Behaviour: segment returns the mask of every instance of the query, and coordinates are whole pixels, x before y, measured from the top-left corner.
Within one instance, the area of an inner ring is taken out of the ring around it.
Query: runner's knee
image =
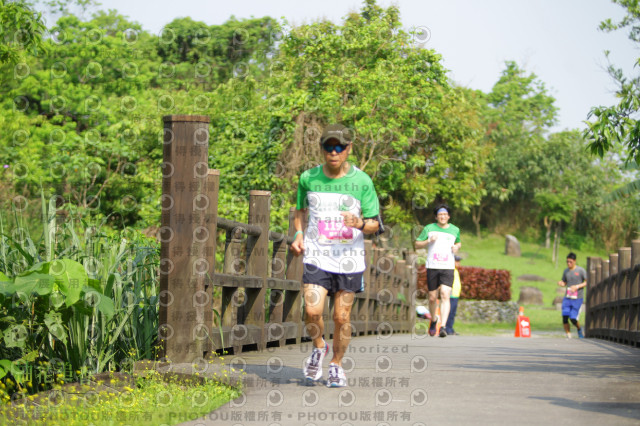
[[[569,320],[569,316],[567,315],[563,315],[563,324],[568,324]]]
[[[578,321],[577,319],[573,319],[572,317],[571,321],[574,326],[578,327]]]
[[[305,312],[307,316],[307,318],[315,322],[319,321],[322,317],[323,313],[323,309],[315,306],[311,306],[307,305],[306,307],[305,305]]]

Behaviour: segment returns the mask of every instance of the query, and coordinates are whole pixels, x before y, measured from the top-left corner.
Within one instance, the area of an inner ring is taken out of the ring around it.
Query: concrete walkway
[[[354,337],[344,364],[349,384],[346,388],[327,388],[323,383],[306,387],[301,370],[303,361],[310,351],[310,343],[226,357],[225,362],[246,370],[244,396],[200,419],[182,424],[189,425],[419,425],[503,424],[534,425],[547,424],[578,425],[640,425],[640,350],[595,339],[571,339],[544,337],[533,338],[453,336],[442,338],[402,335]],[[324,364],[326,377],[330,354]]]

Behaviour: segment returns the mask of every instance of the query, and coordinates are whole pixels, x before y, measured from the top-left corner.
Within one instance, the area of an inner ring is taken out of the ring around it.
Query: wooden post
[[[209,356],[215,349],[212,343],[213,315],[213,309],[216,308],[218,313],[221,313],[219,301],[216,301],[213,296],[213,292],[214,286],[212,281],[215,274],[215,259],[217,240],[218,195],[219,193],[219,179],[220,175],[219,170],[209,169],[207,175],[205,186],[203,193],[206,198],[207,207],[205,211],[204,222],[204,230],[199,231],[206,234],[204,257],[209,267],[204,281],[205,303],[200,306],[197,315],[202,315],[204,339],[202,343],[205,357]],[[203,335],[198,335],[198,339],[203,339]]]
[[[159,333],[164,354],[172,362],[191,362],[204,356],[203,340],[194,340],[193,336],[206,325],[204,312],[207,308],[205,285],[206,275],[214,265],[209,264],[205,251],[209,242],[202,236],[206,228],[205,217],[209,204],[205,190],[208,173],[208,134],[209,118],[205,116],[172,115],[163,117],[164,133],[161,230],[159,231],[161,243]]]
[[[246,300],[244,290],[237,287],[222,287],[221,306],[221,312],[223,333],[220,343],[220,347],[232,347],[235,356],[242,352],[242,345],[234,335],[240,331],[233,328],[239,324],[244,324],[244,308]],[[246,269],[245,260],[241,258],[242,248],[242,230],[238,228],[226,231],[224,264],[223,273],[233,275],[242,275]],[[230,337],[225,340],[225,336]]]
[[[609,255],[609,276],[612,277],[607,286],[605,290],[608,293],[606,301],[609,302],[617,300],[617,284],[618,276],[617,278],[618,270],[618,254],[614,253]]]
[[[262,278],[262,288],[246,288],[246,303],[245,307],[248,311],[245,320],[248,330],[259,350],[263,350],[266,345],[265,322],[265,309],[264,309],[269,258],[268,258],[270,214],[270,198],[271,194],[269,191],[251,190],[249,202],[249,225],[258,225],[262,231],[258,237],[252,236],[247,237],[247,274]]]
[[[370,312],[369,308],[372,282],[371,281],[372,257],[372,240],[364,240],[365,254],[365,270],[363,274],[363,278],[365,287],[363,298],[358,308],[358,318],[361,322],[361,329],[359,330],[360,334],[367,335],[369,332],[369,318]]]
[[[598,337],[597,331],[599,314],[596,295],[595,292],[595,278],[594,259],[591,257],[587,257],[587,273],[588,277],[587,284],[587,296],[585,328],[587,338],[588,337]]]
[[[619,259],[618,257],[619,262],[618,269],[619,273],[621,273],[626,269],[630,268],[631,264],[631,247],[624,247],[618,249]],[[620,294],[617,300],[620,300],[628,298],[630,293],[629,290],[629,280],[627,279],[628,275],[624,274],[621,278],[620,283]]]
[[[377,297],[377,293],[381,285],[382,277],[379,265],[381,254],[381,249],[377,248],[373,248],[373,256],[371,274],[371,284],[369,292],[369,310],[368,329],[369,333],[375,333],[381,321],[381,315],[380,308]]]
[[[267,342],[278,341],[278,346],[283,347],[286,339],[285,330],[283,326],[284,298],[284,291],[279,289],[271,288],[269,299],[269,318],[267,334]],[[286,257],[288,245],[286,239],[288,234],[282,233],[282,238],[277,241],[273,241],[273,253],[271,263],[271,278],[285,279],[286,275]]]
[[[287,290],[285,293],[285,298],[283,316],[286,322],[294,325],[296,332],[294,337],[288,334],[287,337],[289,339],[293,337],[296,344],[300,344],[304,325],[302,317],[302,282],[303,269],[302,256],[295,256],[288,246],[286,262],[287,262],[286,279],[301,282],[300,290]],[[292,237],[295,233],[294,220],[296,208],[291,206],[289,214],[289,224],[288,235]]]
[[[640,345],[640,301],[637,300],[640,295],[640,240],[633,240],[632,245],[631,266],[633,270],[630,277],[631,284],[630,297],[635,300],[631,306],[630,325],[629,331],[631,332],[631,339],[636,346]]]
[[[410,330],[415,330],[416,318],[416,312],[414,304],[415,299],[417,291],[417,266],[416,268],[417,254],[412,251],[407,254],[407,265],[409,269],[409,280],[408,297],[407,301],[409,305],[409,323],[408,325]]]
[[[620,330],[618,339],[628,343],[629,319],[629,311],[630,305],[626,303],[630,293],[630,273],[629,269],[631,266],[631,247],[624,247],[619,249],[619,259],[620,293],[619,301],[622,303],[618,303],[617,307],[618,311],[618,320],[617,329]]]
[[[601,288],[599,284],[597,270],[600,263],[601,259],[596,257],[597,258],[591,258],[590,273],[593,272],[593,286],[595,295],[594,296],[595,300],[594,301],[595,306],[599,307],[596,312],[596,316],[595,320],[596,324],[595,326],[598,330],[603,327],[604,316],[604,312],[601,308]]]
[[[397,297],[400,295],[405,296],[404,292],[406,277],[406,261],[402,259],[396,261],[396,267],[397,281],[394,282],[394,289],[393,291],[395,300],[399,300],[403,303],[400,305],[395,305],[393,308],[393,315],[397,317],[398,330],[394,331],[405,332],[407,331],[405,321],[404,323],[405,315],[404,303],[401,299],[406,301],[406,297]]]
[[[633,298],[640,296],[640,272],[636,269],[634,273],[632,273],[631,278],[630,293],[630,297]],[[631,250],[631,267],[637,267],[640,263],[640,240],[633,240]]]

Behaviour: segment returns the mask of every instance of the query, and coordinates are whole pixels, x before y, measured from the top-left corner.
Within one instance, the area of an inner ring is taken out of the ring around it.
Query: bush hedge
[[[460,267],[459,270],[462,286],[460,299],[484,300],[511,301],[511,280],[510,271],[506,270],[487,269],[476,267]],[[417,287],[418,297],[426,298],[428,293],[426,267],[423,265],[418,267],[417,272]]]
[[[509,270],[486,269],[477,267],[460,267],[459,270],[462,286],[460,299],[487,300],[507,301],[511,300],[511,276]]]

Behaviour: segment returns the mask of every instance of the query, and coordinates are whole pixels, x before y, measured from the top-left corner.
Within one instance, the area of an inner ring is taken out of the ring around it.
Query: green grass
[[[464,259],[461,266],[473,266],[491,269],[505,269],[511,272],[512,284],[511,288],[512,300],[517,302],[521,287],[528,286],[539,288],[543,294],[543,305],[524,305],[525,313],[530,319],[533,334],[539,333],[556,332],[563,336],[561,313],[551,305],[556,296],[562,294],[555,291],[559,288],[557,283],[566,267],[565,260],[567,254],[572,251],[577,254],[578,265],[586,267],[587,256],[599,256],[604,258],[609,255],[605,252],[578,250],[561,245],[559,251],[557,265],[552,260],[552,249],[546,249],[540,245],[520,241],[522,257],[516,257],[504,255],[505,243],[504,236],[494,234],[485,236],[480,239],[471,234],[462,234],[462,251]],[[493,324],[466,324],[456,321],[455,328],[460,334],[473,335],[493,335],[514,332],[515,324],[515,318],[513,323]],[[544,281],[523,281],[516,279],[523,274],[534,274],[544,278]],[[582,325],[585,321],[582,313],[580,319]],[[572,330],[575,336],[573,325]]]
[[[93,424],[97,426],[102,425],[132,424],[139,425],[177,424],[201,417],[240,395],[239,390],[210,379],[194,378],[191,383],[183,381],[164,381],[157,375],[138,379],[136,385],[118,386],[120,393],[96,392],[79,385],[74,389],[66,389],[67,397],[59,399],[48,397],[37,401],[41,409],[34,411],[33,405],[29,406],[15,404],[0,406],[0,417],[7,419],[14,419],[15,424],[44,425],[63,425],[67,426]],[[38,395],[29,395],[28,400],[36,400]]]

